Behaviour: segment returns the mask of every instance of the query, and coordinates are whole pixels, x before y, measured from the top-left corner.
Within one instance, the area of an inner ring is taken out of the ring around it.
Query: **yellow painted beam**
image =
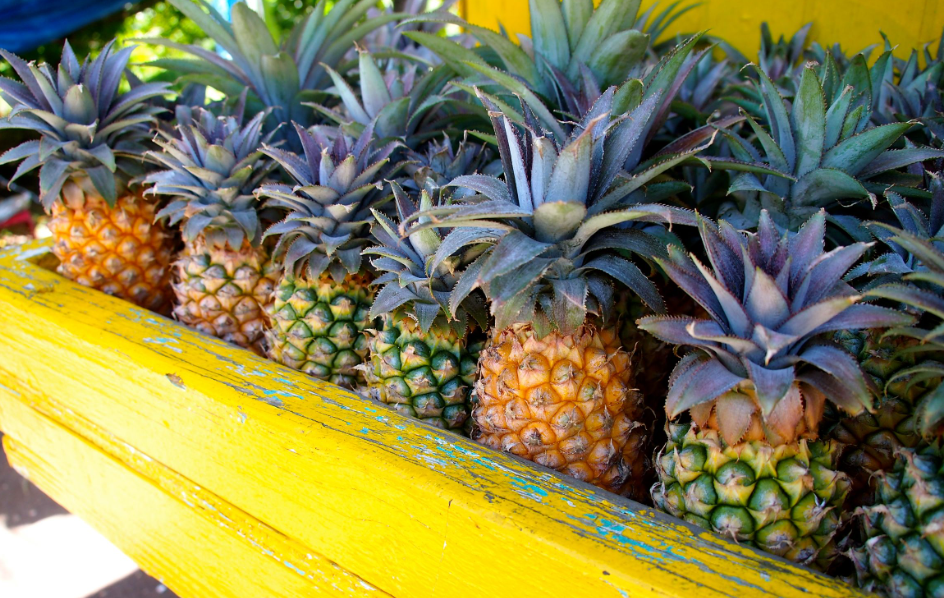
[[[18,392],[0,387],[0,418],[5,428],[4,449],[11,464],[55,500],[99,530],[152,576],[159,578],[182,598],[353,596],[387,596],[357,577],[338,567],[250,516],[122,443],[108,442],[106,436],[97,436],[128,461],[133,467],[53,420],[26,406]]]
[[[145,473],[162,489],[165,475],[191,483],[384,592],[398,596],[542,595],[607,596],[860,596],[846,585],[692,527],[641,506],[401,416],[392,411],[97,292],[76,285],[32,263],[47,250],[43,245],[0,252],[0,380],[8,390],[0,395],[0,427],[11,427],[9,406],[15,400],[52,419],[128,466],[128,454],[143,453],[162,467]]]
[[[709,33],[725,39],[749,58],[755,59],[760,43],[760,24],[768,21],[774,36],[784,35],[788,38],[806,23],[812,22],[811,39],[830,45],[838,43],[848,52],[856,52],[874,44],[884,44],[879,32],[884,31],[898,48],[895,54],[906,58],[913,48],[920,48],[926,43],[938,41],[944,28],[944,4],[939,0],[900,0],[892,5],[885,0],[803,0],[764,2],[749,0],[700,0],[700,5],[684,15],[672,25],[666,34],[687,33],[708,29]],[[512,35],[519,33],[530,34],[528,0],[464,0],[460,7],[464,16],[472,23],[496,29],[500,21]],[[656,0],[642,0],[640,13],[655,4]],[[669,0],[658,2],[657,11],[669,5]]]

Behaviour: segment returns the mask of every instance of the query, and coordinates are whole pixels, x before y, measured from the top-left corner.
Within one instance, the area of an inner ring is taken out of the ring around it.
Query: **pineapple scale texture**
[[[633,388],[633,373],[629,354],[621,350],[615,332],[584,327],[571,336],[554,332],[538,340],[530,324],[515,324],[495,334],[480,356],[478,379],[475,386],[476,404],[473,410],[474,423],[473,438],[486,446],[515,454],[616,493],[641,499],[644,489],[631,487],[630,481],[641,479],[647,467],[645,455],[646,432],[641,423],[643,407],[641,394]]]
[[[383,327],[369,336],[370,359],[365,368],[370,397],[389,405],[401,414],[420,419],[440,428],[462,432],[469,420],[469,390],[473,385],[478,355],[467,350],[465,343],[451,326],[434,326],[425,334],[414,319],[399,311],[383,317]]]
[[[881,474],[876,504],[861,510],[864,535],[869,539],[851,554],[856,567],[860,586],[869,591],[895,598],[916,598],[944,596],[944,458],[940,445],[936,443],[913,450],[904,449],[891,472]]]
[[[253,350],[260,355],[264,355],[263,341],[267,323],[265,308],[272,300],[272,294],[280,276],[280,268],[269,260],[265,249],[252,247],[247,240],[239,250],[209,246],[200,237],[196,242],[187,244],[176,264],[178,281],[173,287],[178,300],[173,312],[177,319],[200,331]]]
[[[833,538],[840,525],[840,510],[851,486],[849,476],[836,470],[839,457],[839,443],[804,440],[774,447],[760,441],[744,442],[734,447],[724,445],[717,430],[706,429],[697,432],[688,424],[668,424],[669,441],[656,461],[661,483],[655,485],[652,492],[655,505],[672,515],[740,542],[748,542],[768,552],[822,569],[827,567],[838,553]]]
[[[907,350],[918,345],[919,340],[902,337],[883,338],[884,330],[842,331],[836,335],[843,346],[857,357],[859,364],[875,383],[876,388],[884,390],[877,399],[873,409],[853,417],[841,418],[828,435],[846,445],[843,451],[842,465],[854,478],[857,488],[866,489],[875,482],[872,472],[890,470],[895,463],[897,452],[902,448],[914,448],[921,439],[914,426],[915,404],[929,388],[927,383],[914,384],[907,378],[890,381],[900,371],[915,365],[915,355]]]
[[[364,332],[371,324],[369,312],[373,296],[366,275],[349,275],[339,284],[326,272],[315,281],[311,282],[301,278],[289,277],[282,278],[275,290],[273,304],[268,308],[273,328],[267,333],[270,358],[289,367],[348,388],[357,388],[363,377],[357,367],[365,361],[368,351],[368,340]]]
[[[160,313],[167,313],[171,299],[170,287],[173,239],[160,224],[154,223],[156,205],[143,201],[138,195],[126,195],[118,198],[114,207],[110,207],[103,198],[73,181],[68,181],[62,186],[61,199],[53,204],[49,228],[53,236],[53,252],[60,262],[58,272],[70,280],[132,302],[139,306]]]

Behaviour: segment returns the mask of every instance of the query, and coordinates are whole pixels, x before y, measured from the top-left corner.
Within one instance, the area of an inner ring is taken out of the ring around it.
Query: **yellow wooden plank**
[[[0,414],[7,435],[3,438],[5,451],[12,465],[49,495],[97,529],[146,570],[184,598],[236,598],[272,596],[287,597],[385,595],[360,579],[309,551],[225,502],[126,446],[120,449],[130,460],[158,479],[143,475],[61,425],[24,405],[13,391],[0,389]]]
[[[667,35],[693,32],[708,29],[711,34],[720,36],[750,58],[755,58],[760,44],[760,24],[765,21],[769,23],[773,34],[790,36],[809,21],[814,23],[810,37],[828,45],[839,43],[848,52],[856,52],[874,44],[883,44],[879,31],[884,31],[898,47],[895,54],[906,58],[913,49],[939,39],[944,28],[944,9],[940,0],[900,0],[891,8],[886,0],[796,0],[789,2],[758,2],[751,0],[700,0],[700,5],[682,17],[667,31]],[[472,23],[494,28],[501,22],[509,32],[530,34],[528,0],[466,0],[460,7],[465,17]],[[657,3],[656,12],[669,5],[668,0],[642,0],[642,11]]]
[[[30,263],[44,247],[0,252],[0,380],[38,409],[87,435],[104,434],[141,452],[384,591],[394,595],[498,595],[691,596],[851,596],[860,594],[844,584],[735,544],[625,500],[401,416],[392,411],[97,292],[80,287]],[[82,428],[81,420],[91,422],[97,432]]]

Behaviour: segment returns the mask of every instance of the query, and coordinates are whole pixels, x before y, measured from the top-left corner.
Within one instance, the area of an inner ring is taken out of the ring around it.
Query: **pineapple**
[[[924,442],[914,449],[901,449],[893,469],[880,475],[875,506],[861,508],[862,528],[867,540],[851,553],[860,587],[879,595],[895,598],[916,598],[940,596],[944,582],[944,515],[940,506],[944,500],[944,456],[939,438],[932,442]]]
[[[299,22],[283,40],[275,39],[263,19],[244,2],[232,4],[231,24],[205,0],[170,0],[171,4],[200,27],[227,54],[223,56],[196,45],[182,45],[165,39],[149,39],[144,41],[160,44],[192,54],[197,59],[161,59],[153,63],[181,76],[184,81],[213,87],[235,98],[248,88],[251,114],[270,107],[269,125],[272,130],[282,123],[294,122],[307,126],[314,124],[316,113],[305,106],[305,102],[321,100],[329,83],[327,68],[339,69],[348,51],[355,42],[379,28],[402,17],[401,13],[386,13],[366,18],[374,3],[351,0],[318,0],[309,14]],[[297,137],[292,135],[289,127],[283,127],[278,133],[296,151],[301,151]]]
[[[371,263],[382,274],[374,283],[383,286],[375,298],[370,314],[371,319],[381,319],[382,327],[369,332],[370,361],[364,367],[370,397],[392,406],[399,412],[448,430],[459,431],[464,429],[469,418],[469,397],[479,354],[468,350],[468,332],[471,324],[487,329],[487,316],[484,305],[477,295],[467,297],[456,312],[450,312],[447,298],[457,282],[458,274],[478,254],[474,248],[468,249],[463,256],[441,255],[442,240],[438,232],[429,229],[397,232],[397,224],[376,211],[373,232],[377,245],[363,252],[379,256]],[[417,207],[395,181],[393,186],[400,223],[417,212]],[[432,208],[433,200],[426,190],[421,193],[420,210]],[[414,228],[424,222],[414,220]]]
[[[857,302],[862,298],[841,278],[849,267],[865,253],[869,244],[859,243],[824,253],[826,214],[820,210],[793,236],[779,234],[768,213],[762,211],[757,234],[738,232],[728,223],[699,222],[703,250],[707,253],[712,269],[672,245],[667,260],[657,260],[669,277],[706,310],[711,319],[651,316],[641,319],[639,326],[665,342],[695,347],[683,357],[671,375],[665,408],[670,421],[688,411],[690,423],[669,423],[669,441],[658,457],[657,470],[660,481],[651,491],[656,507],[697,525],[798,562],[826,568],[837,553],[833,540],[850,484],[849,477],[838,470],[839,443],[817,440],[817,431],[827,400],[854,416],[870,407],[872,398],[866,378],[855,359],[832,340],[833,331],[907,325],[913,320],[897,311]]]
[[[923,359],[922,339],[899,334],[887,334],[882,330],[861,331],[842,331],[836,334],[841,343],[857,357],[864,370],[875,381],[876,399],[875,408],[870,412],[839,420],[828,434],[847,445],[843,455],[843,466],[852,476],[863,500],[869,501],[869,489],[874,490],[877,479],[871,474],[891,469],[901,448],[915,448],[921,437],[915,426],[915,407],[924,395],[940,383],[941,376],[917,377],[911,374]],[[868,289],[882,283],[900,282],[903,275],[913,272],[920,264],[917,257],[894,241],[894,233],[883,224],[869,223],[867,227],[877,239],[888,246],[889,251],[857,267],[846,279],[854,280],[865,274],[880,275],[863,286]],[[924,240],[939,237],[944,229],[944,182],[932,175],[929,186],[932,197],[930,208],[926,213],[894,192],[887,192],[888,203],[903,230]]]
[[[263,342],[266,325],[265,307],[271,302],[279,271],[260,242],[262,237],[258,199],[252,194],[274,169],[274,162],[261,152],[263,141],[261,131],[265,112],[259,113],[243,127],[241,110],[232,116],[218,118],[203,108],[193,109],[181,106],[177,110],[177,133],[161,132],[163,138],[156,141],[164,151],[150,153],[151,157],[167,169],[149,174],[145,182],[153,184],[150,193],[172,196],[173,201],[156,215],[174,225],[183,222],[182,231],[185,247],[177,259],[175,291],[177,300],[174,310],[177,319],[194,328],[264,355]]]
[[[938,231],[922,235],[884,225],[875,225],[892,234],[888,240],[915,257],[912,269],[903,276],[903,281],[880,286],[868,291],[869,295],[902,303],[924,314],[917,326],[893,331],[907,338],[920,340],[918,364],[901,372],[898,376],[910,378],[909,386],[933,380],[934,384],[914,403],[915,418],[913,424],[922,438],[915,448],[900,448],[892,470],[878,473],[879,482],[874,504],[860,509],[863,542],[851,551],[859,586],[886,596],[907,597],[939,596],[944,586],[944,514],[940,509],[944,496],[944,459],[941,450],[941,440],[944,435],[944,390],[940,383],[944,370],[944,340],[942,336],[942,306],[944,298],[944,251]]]
[[[458,203],[418,213],[433,226],[456,227],[442,242],[451,249],[485,244],[484,252],[463,271],[449,300],[454,310],[475,287],[485,290],[495,322],[479,361],[475,390],[473,439],[490,447],[513,453],[617,493],[641,498],[646,468],[647,431],[641,423],[643,404],[634,384],[635,367],[629,354],[621,348],[614,326],[605,319],[613,312],[613,280],[630,288],[657,312],[664,308],[654,284],[630,261],[612,251],[618,247],[646,259],[664,246],[648,231],[630,226],[633,222],[695,224],[692,213],[656,204],[635,203],[636,193],[652,178],[650,169],[631,179],[619,177],[623,163],[646,132],[639,126],[651,112],[656,96],[644,102],[625,120],[608,120],[614,97],[612,88],[605,93],[562,145],[533,128],[520,128],[486,99],[505,172],[504,181],[485,175],[463,175],[450,185],[476,192]]]
[[[857,490],[866,491],[875,483],[874,472],[891,470],[900,448],[915,448],[920,438],[914,427],[914,405],[927,389],[925,384],[913,385],[909,379],[901,379],[897,374],[917,365],[915,350],[918,340],[895,336],[886,337],[883,330],[857,330],[837,332],[837,341],[855,356],[861,367],[872,380],[877,393],[873,409],[853,417],[841,418],[827,435],[845,445],[842,456],[842,469],[851,475]]]
[[[95,59],[88,58],[80,65],[68,42],[64,46],[57,72],[45,64],[28,63],[1,49],[0,55],[9,62],[23,83],[0,78],[0,95],[13,107],[8,117],[0,122],[0,127],[36,131],[41,139],[28,141],[2,154],[0,163],[22,160],[13,179],[40,167],[40,202],[52,215],[48,226],[53,236],[53,252],[59,260],[58,272],[70,279],[161,313],[170,305],[170,278],[174,239],[154,219],[157,206],[145,200],[135,179],[146,172],[142,158],[158,108],[148,102],[169,92],[163,83],[140,84],[131,79],[132,90],[119,95],[118,90],[132,47],[115,51],[113,42],[109,42]]]
[[[481,78],[482,73],[496,82],[496,93],[519,94],[548,126],[556,121],[553,112],[583,115],[606,88],[623,83],[631,76],[643,76],[651,36],[638,29],[637,14],[639,3],[622,0],[602,0],[597,7],[592,0],[530,0],[531,37],[520,36],[521,46],[494,31],[445,15],[420,16],[412,21],[450,21],[459,25],[484,46],[496,54],[504,70],[493,68],[475,51],[430,33],[407,31],[406,36],[429,48],[463,78]],[[490,96],[491,101],[508,112],[509,108],[495,96]],[[658,33],[658,25],[654,20],[652,31]]]
[[[889,149],[913,126],[909,123],[897,123],[869,128],[869,90],[849,84],[842,87],[831,102],[824,100],[834,96],[811,66],[805,66],[802,73],[796,96],[789,107],[772,80],[759,69],[758,93],[761,97],[768,128],[763,127],[750,115],[744,115],[761,148],[734,131],[723,131],[734,159],[702,156],[716,168],[729,168],[737,173],[731,180],[729,191],[732,198],[719,207],[717,216],[740,229],[756,228],[761,210],[767,210],[778,226],[794,230],[823,207],[830,211],[830,222],[845,232],[845,236],[859,241],[870,238],[859,221],[874,217],[875,193],[883,193],[890,184],[883,177],[898,176],[897,169],[944,155],[939,149],[915,147],[900,150]]]
[[[370,211],[383,197],[381,181],[395,173],[397,167],[386,167],[393,145],[375,151],[372,146],[373,129],[370,125],[355,142],[337,131],[333,141],[318,127],[308,131],[297,124],[295,128],[303,151],[301,155],[266,145],[263,151],[277,162],[294,181],[296,185],[270,184],[257,189],[258,196],[269,199],[268,205],[288,212],[286,218],[268,229],[266,235],[279,235],[274,255],[282,259],[284,268],[268,312],[273,326],[267,334],[270,358],[282,364],[345,387],[356,388],[363,382],[358,367],[366,359],[369,349],[365,329],[372,327],[369,312],[374,293],[371,287],[371,274],[363,268],[362,253],[367,243],[368,224],[372,217]]]
[[[358,54],[359,85],[356,92],[340,74],[330,67],[326,67],[342,100],[346,115],[317,104],[309,104],[343,128],[347,134],[359,135],[368,124],[373,124],[375,132],[381,141],[400,140],[408,147],[416,149],[433,137],[441,134],[450,125],[449,115],[442,109],[450,100],[441,93],[455,74],[448,67],[440,66],[417,75],[417,66],[392,58],[385,72],[381,71],[374,57],[362,49]]]

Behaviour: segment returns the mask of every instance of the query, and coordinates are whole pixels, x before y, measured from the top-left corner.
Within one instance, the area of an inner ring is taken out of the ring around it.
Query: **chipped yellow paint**
[[[329,587],[333,593],[369,592],[399,596],[739,596],[860,596],[846,585],[691,527],[646,508],[428,426],[118,300],[67,281],[34,263],[48,250],[45,245],[0,251],[0,427],[13,438],[12,459],[54,496],[84,516],[183,597],[307,595]],[[248,591],[230,580],[245,575],[269,590]]]
[[[895,54],[906,59],[913,49],[939,40],[944,26],[944,3],[940,0],[900,0],[891,5],[885,0],[803,0],[763,2],[752,0],[699,0],[699,5],[674,22],[665,35],[688,33],[708,29],[709,33],[727,41],[749,58],[755,60],[760,43],[760,24],[766,20],[775,36],[784,35],[788,38],[805,24],[812,22],[811,39],[829,44],[840,43],[846,52],[856,52],[874,44],[884,44],[879,32],[884,30],[892,43],[898,46]],[[494,28],[501,22],[510,34],[530,33],[528,0],[462,0],[461,13],[472,23]],[[656,12],[669,5],[670,1],[642,0],[641,12],[657,3]],[[695,4],[693,0],[681,4]]]

